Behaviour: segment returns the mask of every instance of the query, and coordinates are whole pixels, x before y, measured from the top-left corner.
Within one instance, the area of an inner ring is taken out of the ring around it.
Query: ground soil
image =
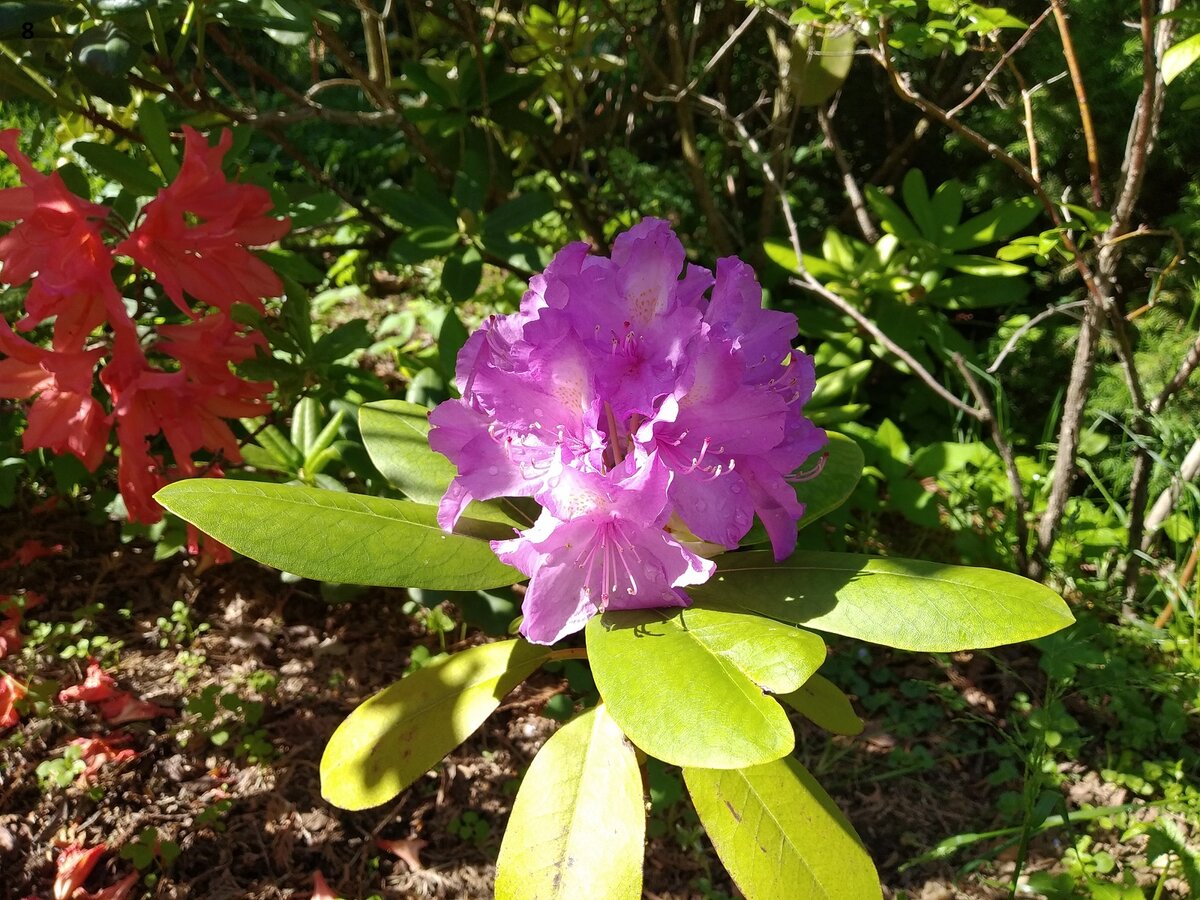
[[[22,509],[0,514],[0,559],[28,538],[63,545],[63,555],[0,571],[0,595],[31,588],[48,598],[29,618],[70,624],[81,606],[103,603],[84,633],[124,642],[112,671],[122,687],[180,713],[123,727],[139,755],[132,761],[104,768],[91,787],[42,788],[36,767],[74,736],[106,735],[110,730],[87,704],[50,704],[42,714],[28,711],[18,727],[0,737],[0,900],[50,896],[57,847],[72,839],[111,848],[86,885],[94,890],[132,871],[132,863],[117,854],[149,826],[181,849],[176,859],[142,895],[157,898],[308,898],[317,869],[344,898],[466,898],[489,897],[495,857],[517,778],[557,723],[541,714],[548,699],[567,689],[560,676],[539,672],[512,693],[478,733],[394,803],[368,812],[346,813],[321,800],[317,764],[328,736],[357,703],[402,675],[415,646],[438,647],[402,610],[404,591],[370,590],[349,603],[330,604],[312,582],[283,583],[277,573],[244,560],[198,572],[194,559],[153,560],[150,546],[122,544],[115,524],[89,522],[66,506],[44,513]],[[798,754],[820,777],[857,827],[878,864],[888,894],[938,900],[1008,896],[1005,857],[958,879],[948,862],[899,871],[903,863],[949,835],[986,828],[996,820],[986,755],[917,775],[879,778],[898,742],[874,721],[862,737],[830,744],[814,728],[799,722]],[[702,835],[685,843],[672,828],[648,844],[644,896],[653,899],[738,896]],[[207,738],[217,727],[183,711],[184,703],[211,685],[265,705],[261,726],[273,751],[256,765],[235,750],[241,731],[220,747]],[[983,717],[1005,707],[1022,660],[1006,673],[967,658],[948,667],[904,656],[905,676],[953,684]],[[75,684],[82,678],[84,660],[61,660],[56,647],[9,657],[0,666],[20,678]],[[182,598],[193,622],[211,626],[189,643],[166,640],[154,623]],[[376,848],[375,839],[406,839],[417,852],[411,863]],[[454,832],[468,810],[487,823],[485,833],[467,841]],[[1034,844],[1030,866],[1041,868],[1059,857],[1062,849]],[[277,686],[264,692],[257,672],[271,674]]]

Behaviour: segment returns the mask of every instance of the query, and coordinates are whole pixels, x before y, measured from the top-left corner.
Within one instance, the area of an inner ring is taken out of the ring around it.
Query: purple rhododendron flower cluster
[[[458,472],[439,506],[439,523],[449,531],[471,500],[530,495],[544,508],[535,524],[512,539],[491,543],[499,558],[530,576],[521,634],[536,643],[554,643],[603,610],[689,605],[684,588],[707,581],[716,566],[695,551],[707,544],[734,549],[759,515],[779,560],[795,550],[797,522],[804,512],[788,479],[828,438],[802,414],[815,384],[813,361],[790,346],[798,331],[795,316],[762,308],[760,287],[751,268],[736,257],[720,259],[715,272],[685,262],[684,249],[666,222],[650,218],[617,237],[610,258],[591,254],[586,243],[569,244],[530,285],[516,314],[491,317],[471,336],[458,355],[456,383],[463,398],[442,403],[431,414],[430,445],[457,465]]]

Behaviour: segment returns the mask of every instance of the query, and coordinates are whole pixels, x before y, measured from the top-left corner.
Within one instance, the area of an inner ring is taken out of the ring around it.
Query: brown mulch
[[[0,900],[51,896],[55,856],[63,842],[106,843],[110,849],[85,885],[91,891],[109,885],[134,870],[118,853],[148,827],[181,850],[172,865],[149,867],[157,882],[138,896],[161,898],[308,898],[318,869],[344,898],[473,898],[490,896],[496,853],[517,780],[556,723],[540,714],[548,699],[567,688],[562,677],[540,671],[510,695],[481,730],[391,805],[353,814],[332,807],[320,797],[318,764],[324,744],[341,719],[366,697],[402,676],[414,647],[439,648],[402,610],[404,591],[371,589],[349,602],[330,604],[312,582],[284,583],[276,573],[242,560],[197,574],[194,562],[177,557],[156,563],[149,546],[121,544],[115,524],[92,524],[70,510],[35,514],[23,510],[0,513],[0,560],[30,537],[65,546],[63,555],[0,571],[0,596],[30,588],[48,598],[28,619],[71,624],[79,607],[100,603],[83,634],[123,641],[118,662],[105,666],[125,690],[181,712],[177,716],[123,726],[139,756],[132,761],[102,769],[93,785],[44,789],[36,768],[73,738],[110,732],[90,705],[52,703],[0,737]],[[871,777],[896,744],[876,728],[854,742],[838,742],[835,770],[853,773],[845,779],[825,772],[829,749],[814,729],[800,723],[799,756],[821,777],[864,837],[889,888],[919,899],[1008,896],[1002,863],[989,880],[971,877],[954,887],[950,867],[938,864],[899,874],[899,865],[948,835],[979,828],[994,820],[983,757],[915,776],[880,781]],[[647,843],[646,898],[724,897],[737,894],[702,836],[685,839],[687,824]],[[233,739],[219,746],[208,739],[214,728],[182,708],[209,685],[265,706],[260,726],[233,725]],[[61,658],[59,645],[9,656],[0,667],[23,680],[53,681],[49,694],[81,680],[86,660]],[[967,659],[948,674],[927,662],[909,662],[922,677],[948,679],[984,710],[996,676]],[[154,623],[180,598],[188,604],[192,622],[211,628],[182,645],[162,636]],[[260,727],[271,749],[268,758],[254,764],[236,749],[241,738]],[[414,840],[417,868],[375,847],[375,839]],[[468,810],[487,823],[482,835],[468,842],[453,832]]]

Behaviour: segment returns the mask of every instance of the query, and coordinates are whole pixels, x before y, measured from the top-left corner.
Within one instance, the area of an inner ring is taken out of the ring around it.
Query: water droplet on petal
[[[488,467],[488,471],[489,475],[494,476],[498,474],[498,467],[494,465]]]

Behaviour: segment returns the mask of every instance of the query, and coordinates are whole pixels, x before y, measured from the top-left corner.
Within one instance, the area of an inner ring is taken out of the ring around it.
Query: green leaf
[[[851,393],[855,387],[867,377],[873,365],[873,359],[863,359],[822,376],[818,381],[812,397],[807,405],[813,408],[832,405],[839,399]]]
[[[717,609],[737,610],[906,650],[944,652],[987,647],[1030,640],[1058,631],[1075,620],[1060,596],[1047,587],[1014,574],[989,569],[946,565],[921,561],[816,551],[799,552],[777,564],[768,551],[750,551],[724,555],[717,573],[708,583],[688,590],[699,606]]]
[[[446,457],[430,448],[427,437],[430,429],[427,407],[401,400],[385,400],[365,404],[359,408],[359,426],[363,442],[372,461],[381,474],[393,485],[415,502],[437,505],[457,472],[454,466]],[[466,516],[491,521],[505,522],[521,528],[533,522],[510,501],[500,499],[483,503],[473,502],[467,507]]]
[[[916,223],[924,237],[931,242],[937,243],[941,237],[941,230],[932,207],[925,179],[920,170],[912,169],[906,175],[902,183],[901,190],[905,205],[912,219]]]
[[[879,900],[882,892],[874,866],[852,827],[830,797],[800,763],[789,757],[738,771],[684,768],[685,782],[697,812],[719,856],[743,894],[754,900],[793,900],[800,897],[827,900]]]
[[[153,101],[144,100],[138,108],[138,126],[146,146],[165,177],[172,181],[178,173],[180,165],[174,155],[168,127],[161,107]]]
[[[1042,208],[1033,197],[1024,197],[1016,200],[999,203],[992,209],[971,218],[959,225],[942,244],[949,250],[964,250],[1007,239],[1034,221]]]
[[[436,508],[408,502],[297,486],[203,478],[180,481],[163,488],[154,496],[164,507],[236,551],[265,564],[300,576],[328,582],[453,590],[474,590],[511,584],[525,577],[499,561],[484,540],[460,534],[445,534],[436,524]],[[512,531],[496,524],[464,519],[459,530],[490,537],[504,537]]]
[[[844,83],[854,58],[854,48],[857,35],[852,27],[822,29],[819,48],[816,44],[815,36],[810,29],[799,29],[793,42],[791,64],[788,71],[790,84],[798,106],[817,106],[829,99]]]
[[[1026,266],[981,255],[953,255],[945,258],[945,263],[951,268],[962,273],[982,278],[1007,278],[1025,274],[1028,270]]]
[[[502,699],[549,657],[549,650],[518,639],[473,647],[423,667],[366,700],[341,723],[327,744],[320,763],[321,794],[327,801],[345,810],[362,810],[387,802],[435,765],[479,727],[496,708]]]
[[[632,742],[647,754],[676,765],[701,765],[713,768],[735,768],[773,760],[791,751],[795,741],[792,729],[778,703],[763,692],[786,693],[797,689],[818,669],[825,656],[824,642],[814,635],[752,614],[694,608],[610,611],[589,621],[585,635],[594,681],[612,716]]]
[[[162,182],[145,164],[135,160],[104,144],[76,141],[71,148],[77,153],[95,170],[101,175],[120,184],[138,196],[152,196],[162,187]]]
[[[366,404],[359,408],[359,426],[363,442],[372,461],[381,474],[393,485],[414,501],[427,504],[438,504],[457,471],[447,458],[431,449],[428,443],[429,411],[426,407],[400,400],[385,400]]]
[[[790,706],[821,728],[836,734],[853,736],[862,732],[865,724],[856,714],[848,697],[831,682],[819,675],[814,675],[796,691],[778,696],[780,701]]]
[[[443,287],[454,302],[461,302],[472,297],[478,288],[482,277],[482,257],[475,247],[467,247],[458,252],[451,254],[444,262],[441,281]]]
[[[829,443],[813,457],[827,454],[824,464],[819,474],[809,480],[793,483],[798,501],[804,504],[805,512],[798,524],[798,530],[806,527],[823,516],[841,506],[854,490],[861,476],[864,463],[862,451],[854,441],[842,434],[830,431],[828,435]],[[765,542],[769,539],[761,521],[757,521],[741,542],[744,547]],[[801,469],[815,465],[815,458],[810,458]]]
[[[439,330],[438,335],[438,349],[440,368],[443,378],[447,384],[452,384],[454,380],[458,353],[466,342],[469,335],[460,319],[453,310],[448,310]]]
[[[641,776],[634,750],[602,705],[580,715],[554,734],[535,757],[517,795],[500,850],[495,885],[496,900],[572,900],[583,897],[637,900],[641,895],[645,814]]]
[[[486,237],[506,237],[516,233],[551,212],[554,207],[552,198],[548,194],[538,191],[530,191],[522,194],[503,204],[485,216],[482,227]]]
[[[125,76],[139,55],[138,50],[128,35],[108,22],[79,33],[72,46],[72,53],[77,63],[106,78],[119,78]]]
[[[941,184],[937,187],[931,199],[931,206],[934,219],[938,227],[938,238],[937,243],[941,243],[943,238],[958,225],[963,209],[963,185],[958,181],[952,179]]]
[[[919,243],[922,239],[916,225],[884,191],[876,186],[867,186],[866,193],[868,202],[879,219],[885,231],[894,235],[906,244]]]
[[[1175,44],[1166,51],[1162,58],[1162,74],[1165,82],[1169,84],[1184,71],[1200,59],[1200,32],[1186,39]]]

